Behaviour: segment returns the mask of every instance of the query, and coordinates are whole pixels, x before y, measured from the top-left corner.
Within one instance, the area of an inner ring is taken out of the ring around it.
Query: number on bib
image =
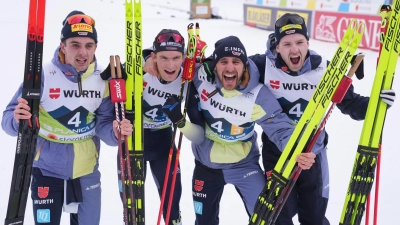
[[[219,132],[217,133],[221,133],[225,130],[222,129],[222,123],[223,122],[219,121],[217,122],[216,122],[212,124],[211,123],[211,127],[217,130]]]
[[[75,127],[79,127],[80,123],[81,123],[80,118],[80,112],[77,112],[68,122],[69,125],[75,125]]]
[[[297,116],[296,117],[300,118],[303,113],[301,110],[301,105],[302,104],[298,103],[289,110],[289,114],[293,114]]]
[[[145,115],[152,118],[154,120],[156,118],[157,114],[158,108],[153,108],[155,109],[152,109],[146,112]]]

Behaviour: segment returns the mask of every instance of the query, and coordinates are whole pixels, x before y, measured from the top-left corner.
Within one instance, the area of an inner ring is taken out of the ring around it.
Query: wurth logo
[[[204,181],[199,180],[195,180],[194,189],[198,192],[202,191],[202,189],[203,191]]]
[[[49,91],[49,95],[50,99],[58,99],[60,97],[60,93],[61,89],[59,88],[50,88]]]
[[[79,91],[75,90],[64,90],[63,93],[65,98],[70,98],[74,97],[79,98],[101,98],[101,93],[100,91],[88,90],[83,90],[82,93],[82,95]]]
[[[39,198],[46,198],[48,195],[49,191],[49,187],[38,187],[38,194]]]
[[[274,80],[270,80],[270,85],[272,89],[280,89],[281,85],[283,88],[285,90],[293,90],[297,91],[302,90],[300,91],[307,90],[311,90],[316,89],[316,85],[311,84],[307,83],[282,83],[282,86],[281,84],[280,81]]]
[[[233,114],[244,117],[246,116],[246,112],[244,112],[242,111],[231,107],[220,103],[221,102],[218,102],[212,98],[210,100],[210,105],[219,110],[225,112]]]
[[[279,89],[280,85],[280,81],[278,80],[270,80],[270,85],[272,89]]]
[[[160,98],[168,99],[169,97],[176,96],[177,98],[177,95],[173,94],[163,91],[153,88],[149,86],[148,91],[149,94],[156,96]]]
[[[201,98],[203,101],[207,101],[208,99],[209,94],[204,88],[201,93]]]

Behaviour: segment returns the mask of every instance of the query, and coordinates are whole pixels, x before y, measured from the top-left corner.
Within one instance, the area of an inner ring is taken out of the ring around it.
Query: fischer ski
[[[22,98],[26,99],[31,110],[32,116],[29,120],[21,120],[19,124],[15,157],[12,179],[6,217],[4,225],[10,225],[23,224],[31,179],[32,167],[36,146],[38,132],[40,128],[39,119],[39,109],[41,90],[41,77],[42,69],[45,11],[46,0],[30,0],[26,52],[24,78],[22,89]]]
[[[379,149],[382,139],[382,133],[387,110],[387,104],[380,99],[380,91],[391,89],[396,68],[399,52],[399,42],[398,38],[400,30],[399,27],[400,1],[396,0],[393,3],[393,7],[389,18],[387,30],[381,51],[373,85],[360,139],[348,188],[340,221],[340,225],[357,225],[361,223],[365,208],[366,199],[372,188],[374,182],[377,159],[379,153]]]
[[[134,194],[134,199],[128,198],[124,204],[129,204],[133,207],[135,207],[135,214],[128,217],[129,224],[145,225],[145,203],[144,199],[145,195],[144,188],[145,174],[145,166],[143,153],[143,123],[142,110],[143,88],[142,50],[142,23],[141,0],[137,0],[133,1],[129,0],[125,0],[125,8],[126,50],[126,60],[125,71],[127,75],[126,88],[127,99],[125,103],[127,118],[129,118],[134,126],[134,132],[132,137],[128,137],[126,146],[128,149],[129,155],[125,155],[126,160],[129,158],[131,166],[132,181]],[[129,188],[129,181],[125,180],[123,185]]]
[[[271,177],[260,194],[249,222],[250,225],[255,225],[259,224],[263,225],[271,223],[276,212],[275,205],[281,203],[277,201],[281,194],[283,189],[288,185],[288,181],[292,174],[296,163],[295,159],[297,155],[305,151],[310,143],[312,138],[316,133],[319,125],[327,110],[333,95],[338,87],[340,82],[344,76],[348,66],[362,38],[365,28],[365,24],[354,19],[352,19],[336,51],[314,93],[310,100],[293,133],[281,155],[274,169],[271,174]]]

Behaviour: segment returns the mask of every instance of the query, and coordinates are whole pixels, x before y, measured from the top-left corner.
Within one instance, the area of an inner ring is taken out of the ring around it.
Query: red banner
[[[356,18],[360,21],[363,21],[366,25],[364,34],[363,39],[359,47],[360,48],[368,49],[378,51],[380,43],[379,42],[379,37],[381,22],[381,17],[377,15],[365,15],[361,14],[341,13],[337,12],[315,11],[313,30],[312,34],[314,39],[319,40],[339,43],[344,34],[345,30],[346,30],[351,18]]]

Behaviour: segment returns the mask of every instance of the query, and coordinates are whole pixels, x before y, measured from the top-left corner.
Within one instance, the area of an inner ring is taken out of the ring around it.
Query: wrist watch
[[[185,126],[186,120],[184,119],[182,120],[177,123],[177,127],[179,128],[183,128]]]

